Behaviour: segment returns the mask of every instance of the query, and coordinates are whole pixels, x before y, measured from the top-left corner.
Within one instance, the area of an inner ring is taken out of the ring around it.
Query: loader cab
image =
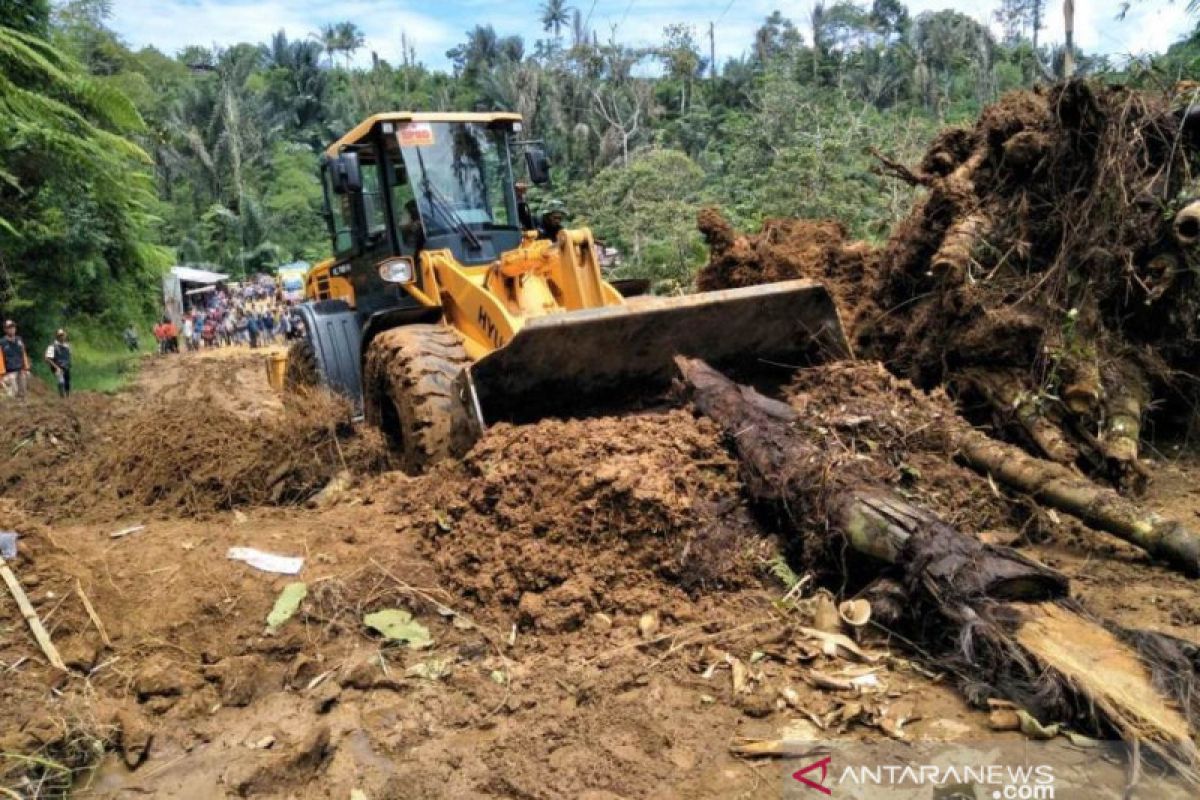
[[[519,146],[520,118],[512,114],[388,114],[371,118],[329,148],[321,165],[328,225],[336,263],[330,273],[347,278],[353,286],[356,306],[362,314],[409,303],[413,300],[397,284],[385,282],[378,275],[378,263],[395,256],[410,260],[419,289],[421,251],[449,250],[463,266],[487,265],[521,244],[522,232],[514,189],[513,153]],[[540,152],[532,159],[545,167]]]

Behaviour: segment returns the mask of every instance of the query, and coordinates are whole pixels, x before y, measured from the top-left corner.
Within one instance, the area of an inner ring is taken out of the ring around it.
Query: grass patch
[[[146,347],[146,341],[154,342],[153,337],[142,332],[140,339],[142,350],[134,354],[127,349],[121,336],[111,336],[86,329],[71,329],[72,361],[72,392],[91,391],[111,394],[123,388],[136,376],[142,357],[150,352]],[[45,349],[49,342],[36,344],[27,340],[30,356],[34,363],[34,371],[51,389],[56,391],[55,379],[44,358]]]

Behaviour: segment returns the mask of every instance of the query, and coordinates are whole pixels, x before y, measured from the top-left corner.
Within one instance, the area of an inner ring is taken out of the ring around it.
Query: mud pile
[[[991,422],[1037,454],[1061,462],[1076,462],[1121,481],[1135,475],[1144,415],[1153,408],[1159,424],[1193,419],[1198,384],[1193,374],[1200,355],[1200,246],[1199,115],[1184,115],[1180,98],[1076,82],[1043,90],[1013,93],[987,108],[973,127],[944,130],[915,169],[883,159],[885,171],[929,190],[877,253],[863,253],[862,245],[815,234],[829,230],[829,223],[773,222],[758,236],[709,235],[713,255],[699,282],[711,288],[783,275],[780,262],[806,276],[824,278],[845,306],[860,355],[877,358],[921,388],[946,386],[973,422]],[[788,230],[811,234],[819,259],[797,258]],[[846,261],[863,267],[857,298],[846,286]],[[707,233],[721,227],[706,214],[700,224]]]
[[[890,486],[906,499],[932,511],[957,528],[980,532],[1020,529],[1028,524],[1028,509],[993,489],[984,477],[955,461],[957,432],[963,425],[950,398],[940,390],[926,393],[907,380],[895,377],[877,362],[841,362],[800,370],[785,393],[788,403],[799,412],[796,430],[813,441],[826,442],[820,485],[813,488],[813,506],[802,511],[812,534],[805,543],[826,543],[824,498],[862,486]],[[805,562],[816,567],[833,568],[834,577],[847,566],[839,556],[818,550],[801,554]]]
[[[737,287],[802,278],[821,280],[829,288],[840,310],[844,323],[853,329],[864,304],[870,302],[877,253],[869,244],[849,240],[845,226],[835,220],[766,219],[760,233],[753,236],[738,235],[717,210],[709,208],[700,211],[698,225],[710,249],[710,262],[697,277],[698,288],[703,291]]]
[[[422,521],[429,553],[445,582],[479,606],[517,608],[521,624],[552,633],[577,628],[595,611],[639,613],[661,606],[664,594],[683,600],[689,591],[738,588],[754,584],[768,545],[742,512],[736,469],[712,425],[681,411],[626,417],[544,422],[522,427],[497,426],[460,464],[446,466],[421,480],[419,492],[407,487],[397,498],[395,512]]]
[[[181,399],[151,398],[131,408],[116,408],[110,398],[85,394],[65,404],[53,399],[5,409],[4,439],[0,445],[15,455],[5,474],[5,494],[49,519],[111,517],[148,508],[161,513],[203,514],[242,506],[299,503],[315,494],[341,471],[374,472],[388,466],[387,447],[374,429],[352,427],[345,403],[325,393],[295,399],[281,414],[253,417],[235,414],[211,398]]]
[[[0,402],[0,454],[3,458],[4,469],[0,476],[0,493],[18,489],[28,476],[52,474],[57,465],[65,463],[86,446],[94,429],[94,421],[108,405],[108,399],[98,395],[83,394],[69,405],[50,397],[38,383],[40,391],[35,392],[27,403]]]

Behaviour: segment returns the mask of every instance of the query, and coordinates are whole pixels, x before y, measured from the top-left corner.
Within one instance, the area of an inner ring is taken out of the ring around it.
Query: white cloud
[[[442,52],[457,40],[459,33],[437,19],[406,7],[416,5],[382,0],[349,0],[338,5],[316,5],[298,0],[116,0],[111,25],[132,47],[153,46],[171,55],[191,44],[227,46],[241,42],[265,42],[281,28],[292,38],[305,38],[326,23],[347,20],[355,21],[363,31],[367,44],[359,56],[359,61],[368,62],[371,49],[388,59],[399,59],[401,31],[419,44],[422,56],[437,54],[435,63],[441,61]]]

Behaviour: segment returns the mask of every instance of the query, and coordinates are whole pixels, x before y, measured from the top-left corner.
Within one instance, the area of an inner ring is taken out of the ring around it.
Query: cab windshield
[[[494,129],[482,124],[441,122],[413,122],[400,125],[395,135],[403,156],[409,185],[419,209],[421,220],[428,236],[457,233],[469,235],[472,229],[516,229],[515,199],[512,194],[512,178],[507,131]]]

